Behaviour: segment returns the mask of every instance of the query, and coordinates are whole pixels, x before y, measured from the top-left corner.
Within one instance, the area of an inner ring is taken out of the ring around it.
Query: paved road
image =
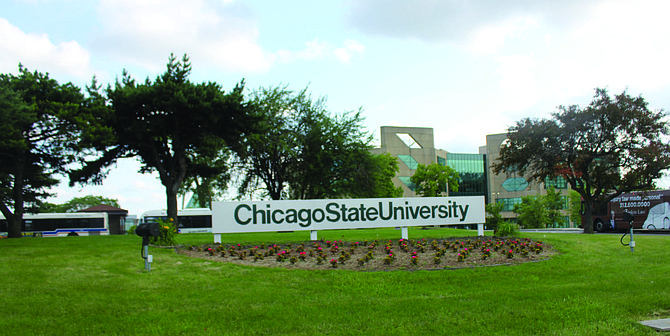
[[[519,230],[522,232],[547,233],[583,233],[583,229],[568,228],[570,229],[525,229]],[[633,235],[666,235],[670,236],[670,230],[635,230]],[[613,232],[601,233],[595,232],[598,234],[621,235],[625,232]]]

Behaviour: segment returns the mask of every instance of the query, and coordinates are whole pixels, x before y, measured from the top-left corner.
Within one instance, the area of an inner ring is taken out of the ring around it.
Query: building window
[[[411,182],[411,177],[406,177],[400,176],[402,177],[398,177],[410,190],[414,191],[415,189],[415,184]]]
[[[562,210],[569,210],[570,208],[570,198],[567,196],[561,196],[561,198],[563,205]]]
[[[568,187],[568,183],[563,177],[559,176],[555,178],[546,178],[544,183],[545,185],[545,189],[555,188],[556,189],[567,189]]]
[[[410,155],[398,155],[398,159],[399,157],[407,166],[408,168],[413,170],[417,169],[418,165],[418,162]]]
[[[501,211],[506,212],[508,212],[513,211],[514,207],[515,204],[519,204],[523,201],[521,197],[517,197],[513,198],[499,198],[496,203],[503,203],[503,207]]]
[[[506,180],[502,183],[502,187],[506,190],[510,192],[517,191],[521,191],[525,190],[528,186],[529,185],[527,181],[523,178],[519,177],[515,178],[510,178]]]
[[[447,164],[447,160],[445,158],[438,156],[437,157],[437,163],[441,166],[446,166]]]
[[[486,173],[487,169],[486,164],[486,156],[482,154],[447,153],[446,161],[446,165],[458,172],[459,176],[459,181],[458,191],[454,192],[450,192],[450,196],[483,196],[487,197],[487,180]],[[437,162],[441,164],[439,155]]]
[[[408,133],[396,133],[397,136],[407,147],[412,148],[422,148],[422,146]]]

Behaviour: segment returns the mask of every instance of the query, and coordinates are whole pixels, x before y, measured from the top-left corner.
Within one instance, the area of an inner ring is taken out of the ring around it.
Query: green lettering
[[[298,226],[305,227],[309,227],[311,224],[311,210],[309,209],[302,209],[298,211],[298,217],[300,221]]]
[[[408,206],[408,209],[411,214],[411,215],[413,219],[417,219],[417,217],[419,214],[419,210],[420,210],[419,206],[418,206],[413,209],[413,208]],[[414,210],[416,211],[413,211]]]
[[[347,222],[348,221],[346,215],[346,211],[347,209],[345,204],[342,204],[340,207],[341,212],[342,216],[341,218],[343,222]]]
[[[470,205],[466,205],[464,209],[462,205],[459,205],[459,206],[461,213],[462,216],[460,220],[462,223],[466,218],[468,212],[469,206]]]
[[[380,218],[385,221],[389,220],[392,218],[393,214],[393,203],[391,202],[388,203],[389,207],[388,216],[385,217],[383,213],[383,209],[382,202],[379,202],[379,210]]]
[[[443,204],[444,205],[440,205],[438,210],[440,214],[437,216],[442,219],[448,217],[448,213],[447,206]]]
[[[285,213],[281,210],[279,209],[272,212],[272,221],[277,224],[280,224],[285,220],[282,218],[278,220],[276,217],[277,212],[278,213],[283,215]]]
[[[429,206],[422,206],[420,209],[420,215],[422,219],[429,219],[431,211]]]
[[[361,203],[360,208],[360,213],[361,221],[366,221],[365,210],[366,209],[363,203],[362,205]]]
[[[314,210],[312,214],[312,218],[315,222],[320,223],[325,219],[325,214],[323,210],[324,209],[318,208]],[[320,218],[317,218],[317,213],[321,214],[320,215]]]
[[[337,211],[332,209],[333,207],[337,208],[339,204],[335,203],[328,203],[326,207],[326,211],[329,215],[325,218],[330,222],[336,222],[340,220],[340,215]],[[335,217],[331,217],[331,215],[333,216]]]
[[[246,220],[241,220],[239,216],[239,212],[242,208],[248,210],[246,211],[251,211],[251,207],[245,204],[241,204],[236,207],[234,212],[234,216],[236,223],[241,224],[239,225],[244,225],[248,224],[251,220],[251,218],[250,218]]]
[[[286,215],[287,214],[285,218],[287,223],[291,223],[291,224],[299,222],[298,221],[297,211],[294,209],[289,209],[286,211]]]
[[[348,218],[347,216],[348,221],[353,221],[351,222],[358,221],[359,221],[359,212],[357,208],[350,208]]]
[[[377,209],[375,208],[367,208],[366,213],[367,220],[374,221],[377,219],[378,213]],[[381,206],[380,207],[381,209]]]

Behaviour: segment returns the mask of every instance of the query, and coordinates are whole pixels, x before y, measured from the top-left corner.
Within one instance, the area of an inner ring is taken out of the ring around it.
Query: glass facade
[[[514,207],[515,204],[519,204],[523,201],[521,197],[515,197],[513,198],[501,198],[496,200],[497,203],[502,203],[503,205],[502,212],[508,212],[513,211]]]
[[[516,178],[510,178],[506,180],[502,183],[502,187],[506,190],[510,192],[517,191],[522,191],[526,189],[529,185],[529,184],[524,178],[518,177]]]
[[[553,178],[549,178],[545,179],[545,189],[555,188],[556,189],[566,189],[568,188],[568,184],[566,180],[562,177],[558,176],[560,177]]]
[[[414,191],[415,189],[415,184],[410,181],[411,177],[400,176],[398,177],[410,190]]]
[[[409,169],[416,170],[418,166],[418,162],[410,155],[398,155],[398,157],[401,161],[407,165]]]
[[[406,133],[396,133],[397,136],[407,147],[412,148],[422,148],[422,147],[410,134]]]
[[[450,196],[484,196],[488,199],[487,184],[487,178],[486,155],[482,154],[469,154],[447,153],[446,164],[459,173],[459,188],[457,192],[449,192]],[[440,157],[438,157],[438,163],[440,163]]]

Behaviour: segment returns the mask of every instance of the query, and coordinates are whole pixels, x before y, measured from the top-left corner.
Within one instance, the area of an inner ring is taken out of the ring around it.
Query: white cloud
[[[258,31],[246,8],[231,1],[216,2],[199,0],[185,2],[180,0],[154,0],[146,1],[124,0],[102,0],[98,8],[99,19],[104,29],[103,37],[97,46],[128,62],[143,66],[155,71],[163,65],[167,56],[173,51],[177,56],[186,53],[193,59],[221,69],[248,72],[264,72],[273,64],[274,56],[267,52],[257,43]]]
[[[432,43],[446,41],[460,45],[465,44],[483,29],[504,25],[511,19],[519,17],[533,17],[552,26],[564,26],[582,20],[584,10],[593,3],[604,0],[569,0],[559,1],[507,0],[480,0],[476,1],[448,0],[439,1],[431,0],[417,0],[413,1],[397,0],[349,0],[348,23],[365,33],[390,37],[416,39]]]
[[[54,44],[46,34],[35,34],[25,33],[5,19],[0,17],[0,73],[12,73],[16,72],[19,61],[30,69],[82,79],[90,77],[90,54],[75,41],[71,41]]]
[[[473,30],[471,35],[471,39],[466,42],[465,47],[476,55],[483,54],[492,54],[503,48],[507,39],[520,35],[529,30],[537,28],[539,24],[533,17],[515,17],[498,24],[489,25],[485,25]]]
[[[364,45],[357,41],[348,39],[344,41],[344,46],[340,48],[336,48],[334,51],[335,56],[342,62],[349,64],[352,58],[357,54],[362,54],[365,48]]]
[[[276,53],[279,61],[286,62],[292,62],[302,60],[309,60],[334,58],[343,63],[349,64],[354,56],[362,54],[365,48],[364,45],[357,41],[348,39],[344,41],[342,47],[335,47],[329,43],[318,38],[311,41],[306,42],[304,49],[297,51],[281,50]]]

